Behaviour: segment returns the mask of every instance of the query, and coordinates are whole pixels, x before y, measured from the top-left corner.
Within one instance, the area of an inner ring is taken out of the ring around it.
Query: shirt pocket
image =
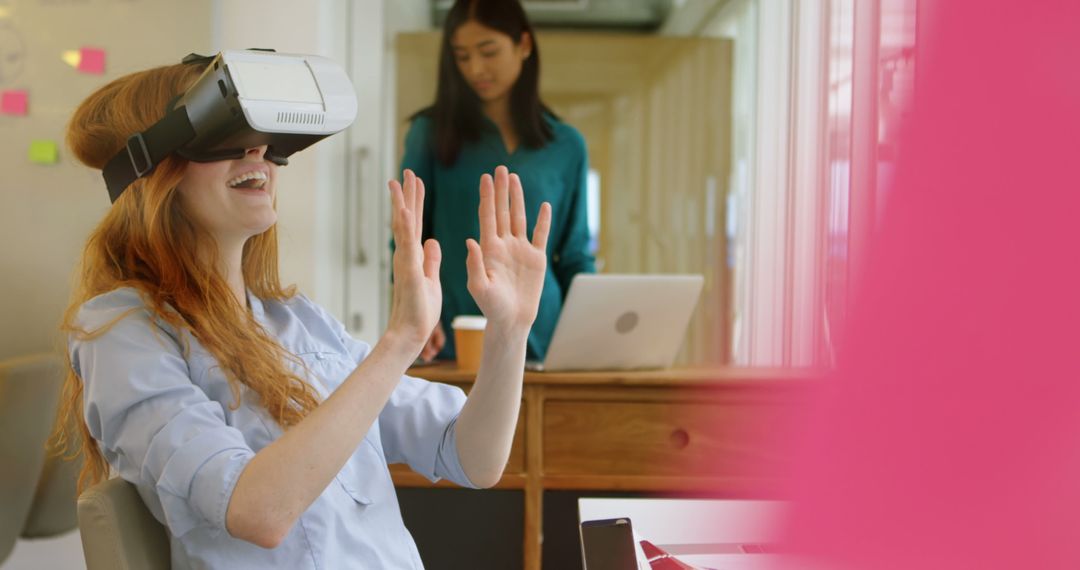
[[[318,391],[321,398],[325,399],[344,381],[357,365],[346,355],[332,350],[312,350],[301,352],[296,354],[303,364],[303,369],[294,370]]]
[[[358,505],[367,506],[376,502],[384,495],[392,490],[385,459],[374,442],[378,440],[378,421],[376,421],[366,436],[335,477],[337,484]],[[307,369],[303,375],[319,392],[321,397],[325,399],[342,383],[355,368],[355,363],[346,355],[333,350],[315,349],[296,353]]]
[[[366,437],[335,478],[337,482],[343,489],[356,503],[366,506],[374,503],[390,490],[389,476],[385,460]]]

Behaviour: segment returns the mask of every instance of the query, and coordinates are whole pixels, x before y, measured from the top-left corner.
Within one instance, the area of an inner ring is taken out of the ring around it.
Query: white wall
[[[77,163],[62,142],[73,110],[85,97],[111,79],[136,70],[174,62],[190,51],[207,50],[210,42],[210,0],[194,0],[181,4],[170,2],[39,2],[31,0],[5,0],[0,18],[0,50],[4,58],[0,89],[27,89],[30,99],[27,117],[0,116],[0,359],[61,348],[62,340],[57,328],[68,301],[72,272],[87,236],[110,206],[101,174]],[[79,73],[61,60],[62,52],[90,45],[106,50],[105,74],[99,75]],[[49,139],[60,145],[58,163],[49,165],[31,164],[26,155],[31,140]],[[135,22],[170,22],[170,26],[131,25]],[[8,59],[18,53],[17,64]]]

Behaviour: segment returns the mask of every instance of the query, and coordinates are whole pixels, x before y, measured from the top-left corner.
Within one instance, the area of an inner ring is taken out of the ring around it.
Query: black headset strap
[[[137,179],[149,173],[168,155],[192,139],[196,134],[187,114],[185,107],[181,106],[169,112],[159,121],[145,131],[129,137],[125,146],[104,166],[103,175],[113,204],[126,188]]]
[[[216,58],[217,54],[208,56],[195,53],[190,53],[182,59],[181,63],[186,64],[208,65],[210,63]]]

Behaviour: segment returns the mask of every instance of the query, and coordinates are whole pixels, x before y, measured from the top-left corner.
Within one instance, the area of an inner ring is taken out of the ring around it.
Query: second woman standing
[[[481,314],[466,287],[466,239],[478,237],[476,179],[503,164],[522,179],[529,228],[534,224],[543,201],[552,205],[553,215],[547,250],[549,263],[537,317],[528,338],[527,356],[531,361],[544,358],[570,282],[577,273],[596,271],[590,250],[586,211],[587,154],[584,139],[576,129],[557,118],[539,99],[539,55],[533,31],[519,2],[503,0],[457,0],[446,16],[441,47],[436,103],[416,114],[406,136],[402,168],[412,170],[424,181],[427,189],[422,239],[436,238],[444,248],[442,269],[443,301],[441,319],[420,357],[454,358],[455,352],[449,325],[455,316]]]

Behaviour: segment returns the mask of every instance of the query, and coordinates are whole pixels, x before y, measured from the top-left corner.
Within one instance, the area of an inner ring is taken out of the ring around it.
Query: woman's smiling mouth
[[[231,188],[253,190],[262,190],[268,180],[268,176],[265,172],[256,170],[242,174],[231,179],[226,184]]]

